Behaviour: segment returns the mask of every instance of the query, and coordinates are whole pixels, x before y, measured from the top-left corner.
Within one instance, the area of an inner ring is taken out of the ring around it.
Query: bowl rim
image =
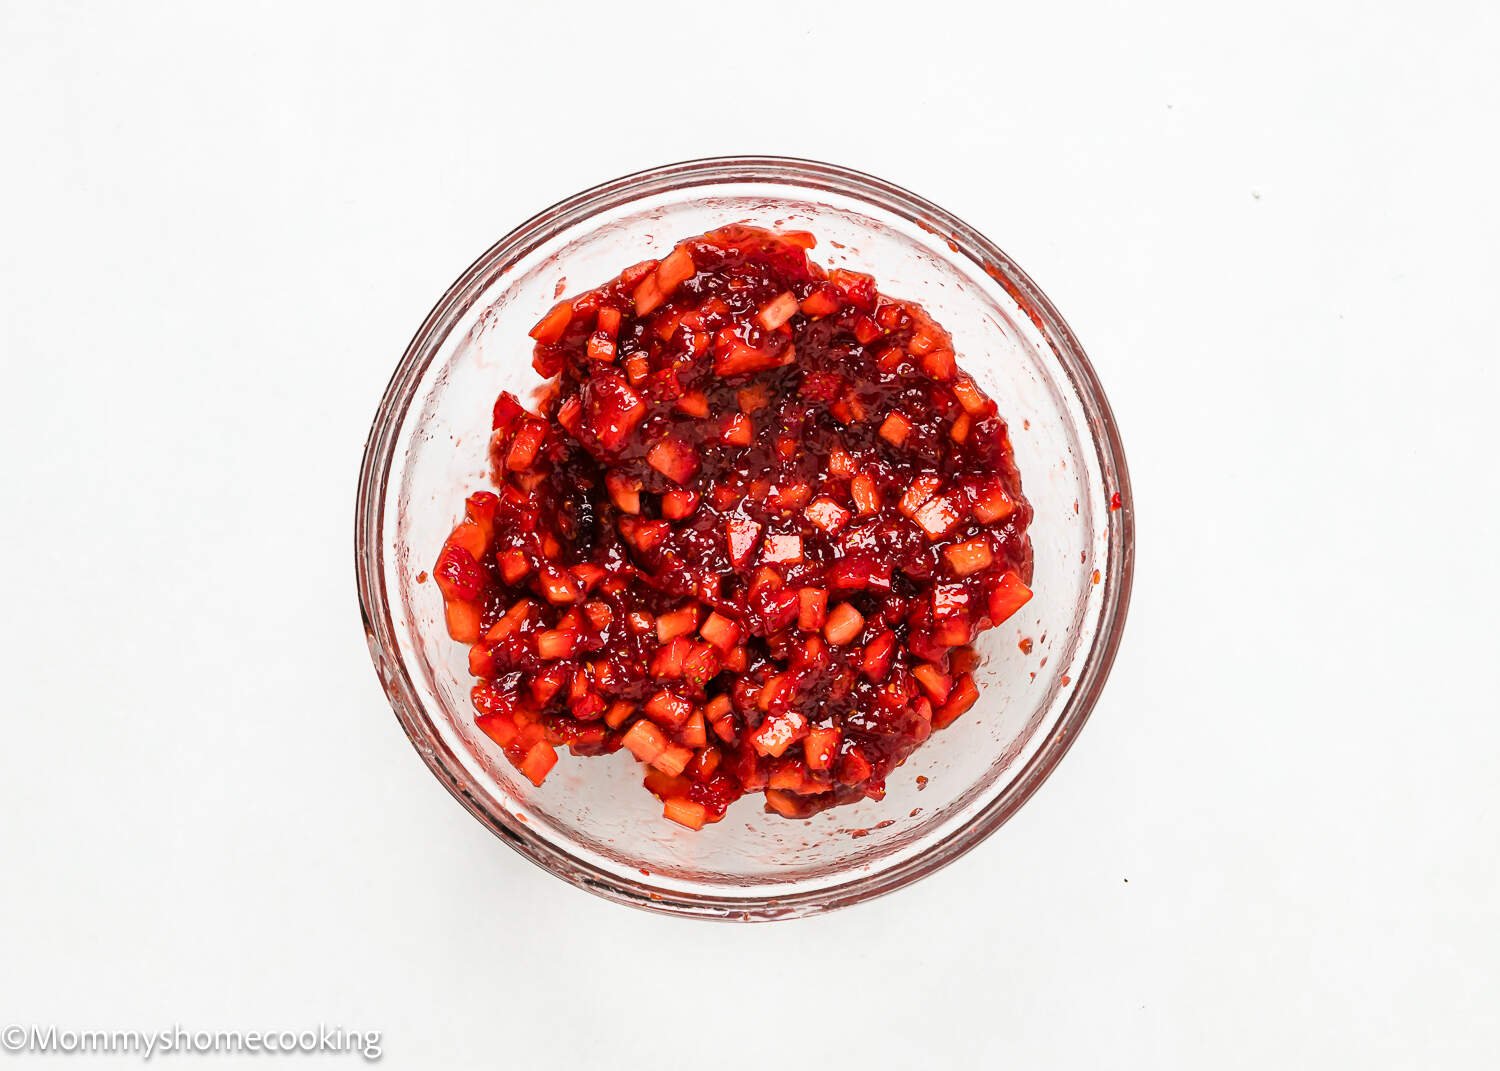
[[[1127,466],[1116,421],[1094,370],[1071,328],[1029,276],[1001,249],[952,213],[901,187],[862,172],[815,160],[774,156],[722,156],[683,161],[628,174],[584,190],[537,213],[495,242],[448,287],[409,342],[381,398],[363,452],[355,508],[355,559],[358,594],[367,643],[388,701],[412,744],[441,783],[479,821],[531,862],[579,887],[620,903],[667,914],[751,921],[803,916],[852,905],[895,891],[957,860],[1001,827],[1034,794],[1069,750],[1100,696],[1119,648],[1130,599],[1134,562],[1134,511]],[[397,644],[386,587],[382,549],[387,487],[398,435],[415,391],[441,343],[490,280],[556,234],[599,213],[644,197],[725,182],[787,184],[853,198],[886,210],[947,241],[954,254],[966,257],[1002,286],[1030,318],[1056,356],[1083,411],[1104,482],[1121,504],[1109,510],[1098,634],[1077,672],[1078,685],[1035,753],[997,798],[922,852],[877,873],[854,876],[831,886],[766,895],[722,896],[666,889],[602,870],[491,807],[472,790],[466,768],[430,724]]]

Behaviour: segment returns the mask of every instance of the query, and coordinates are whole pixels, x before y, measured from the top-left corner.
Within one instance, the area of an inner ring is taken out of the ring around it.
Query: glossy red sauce
[[[1029,507],[997,407],[957,366],[949,336],[917,306],[882,296],[866,274],[821,268],[808,257],[812,236],[732,226],[682,243],[666,258],[633,266],[612,282],[557,305],[533,330],[535,368],[551,382],[536,414],[506,393],[495,404],[491,449],[497,490],[476,492],[434,567],[452,637],[469,645],[478,726],[538,785],[557,760],[557,746],[588,756],[627,748],[644,764],[646,787],[663,800],[667,817],[694,828],[719,819],[739,796],[763,791],[766,807],[789,818],[884,793],[886,779],[922,741],[975,704],[975,634],[1008,618],[1030,597]]]

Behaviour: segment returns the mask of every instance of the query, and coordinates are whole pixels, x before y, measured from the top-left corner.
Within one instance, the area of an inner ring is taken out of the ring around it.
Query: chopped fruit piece
[[[967,414],[974,416],[983,416],[990,410],[991,403],[970,376],[961,372],[954,381],[952,388],[954,394]]]
[[[679,733],[679,738],[684,745],[691,748],[703,748],[707,742],[706,730],[703,712],[699,710],[695,710]]]
[[[707,395],[700,391],[696,391],[684,395],[676,400],[674,404],[675,408],[686,414],[700,419],[708,417],[710,413],[709,401]]]
[[[530,330],[530,337],[539,343],[550,345],[559,342],[573,318],[572,302],[564,301],[555,306]]]
[[[728,444],[738,446],[749,446],[753,442],[754,434],[753,425],[750,419],[742,413],[734,413],[728,418],[723,435],[723,441]]]
[[[841,603],[829,613],[824,629],[824,634],[830,644],[837,646],[844,646],[855,640],[864,629],[864,617],[849,603]]]
[[[518,768],[535,786],[540,786],[557,761],[557,751],[545,741],[537,741],[527,751]]]
[[[937,540],[947,534],[961,519],[957,509],[949,499],[944,496],[935,496],[918,508],[911,518],[923,529],[929,540]]]
[[[881,633],[868,643],[863,650],[861,665],[862,672],[874,682],[883,682],[889,674],[895,654],[897,638],[893,632],[888,630]]]
[[[860,515],[869,515],[879,512],[881,505],[880,494],[872,478],[864,473],[854,477],[850,486],[852,499]]]
[[[757,318],[761,326],[771,331],[778,329],[800,310],[796,297],[788,291],[782,293],[761,309]]]
[[[726,521],[726,534],[729,556],[734,567],[738,569],[744,568],[750,561],[761,533],[761,526],[756,522],[737,516],[731,516]]]
[[[805,314],[811,317],[822,317],[831,315],[839,311],[841,307],[841,301],[831,287],[825,285],[817,288],[808,295],[800,304],[800,310]]]
[[[831,535],[836,534],[850,521],[851,514],[831,498],[821,496],[806,507],[804,514],[810,522]]]
[[[661,513],[664,518],[670,520],[680,520],[692,514],[697,508],[700,498],[699,492],[683,489],[674,489],[663,493],[661,500]]]
[[[689,634],[698,627],[698,606],[689,604],[669,613],[659,615],[656,620],[656,627],[658,638],[664,644],[678,636]]]
[[[799,591],[798,628],[803,631],[819,631],[827,620],[828,592],[822,589],[804,588]]]
[[[656,271],[656,284],[663,295],[670,296],[680,284],[693,276],[695,272],[692,256],[685,248],[678,247],[661,262]]]
[[[680,439],[663,439],[654,445],[647,454],[648,464],[659,473],[679,484],[686,484],[695,476],[699,468],[699,461],[693,448]]]
[[[960,576],[966,576],[989,567],[993,561],[993,553],[988,539],[981,537],[945,548],[944,554],[954,572]]]
[[[778,716],[767,718],[748,739],[758,754],[765,757],[779,757],[794,743],[804,737],[808,730],[806,719],[794,711],[787,711]]]
[[[1014,510],[1014,503],[999,484],[991,484],[977,493],[973,510],[974,517],[982,524],[993,524],[1008,517]]]
[[[946,700],[933,715],[932,722],[934,728],[940,729],[945,728],[974,705],[978,698],[977,687],[971,675],[966,673],[955,682]]]
[[[529,468],[533,463],[547,434],[547,425],[539,421],[528,420],[523,422],[517,431],[506,457],[506,468],[514,472],[522,472]]]
[[[811,728],[803,743],[805,761],[809,769],[819,771],[830,769],[837,752],[842,733],[838,727]]]
[[[941,477],[932,475],[923,475],[912,481],[898,502],[898,510],[904,516],[913,517],[919,508],[935,495],[942,483]]]
[[[640,514],[641,506],[640,492],[641,486],[639,479],[633,479],[617,472],[611,472],[606,475],[606,485],[615,504],[623,513]]]
[[[675,745],[667,747],[649,764],[663,773],[674,777],[681,774],[693,757],[693,753],[689,748]]]
[[[513,717],[502,713],[476,716],[475,725],[502,749],[508,748],[517,740],[518,732]]]
[[[998,581],[990,594],[988,608],[991,625],[998,625],[1008,619],[1031,598],[1032,592],[1015,572],[1006,572]]]
[[[711,613],[700,628],[700,634],[705,641],[722,651],[727,651],[733,648],[739,641],[741,630],[735,622],[715,611]]]
[[[446,622],[447,630],[451,638],[460,643],[472,644],[479,640],[481,626],[481,610],[476,604],[455,600],[446,604]]]
[[[762,552],[762,561],[769,563],[793,563],[802,561],[802,537],[795,535],[777,535],[767,536],[764,542]]]
[[[913,426],[911,421],[903,414],[898,411],[887,416],[878,429],[879,435],[888,442],[898,447],[904,444]]]
[[[576,650],[577,632],[550,630],[539,633],[537,637],[537,649],[539,657],[546,660],[555,660],[569,658]]]
[[[641,709],[649,718],[675,731],[681,727],[692,713],[692,704],[671,692],[659,691],[648,700]]]
[[[450,632],[465,646],[477,726],[524,775],[539,785],[565,746],[576,756],[631,752],[668,819],[694,830],[721,820],[734,799],[760,791],[770,812],[802,820],[825,808],[883,796],[888,778],[924,740],[977,702],[975,637],[1015,613],[1029,596],[1031,507],[1022,496],[1008,430],[995,405],[959,366],[950,336],[919,306],[880,295],[871,276],[842,268],[826,271],[810,259],[811,238],[735,225],[692,239],[552,308],[534,328],[533,367],[548,380],[531,412],[511,393],[494,399],[488,444],[493,488],[470,495],[431,572]]]
[[[933,702],[941,704],[947,699],[951,686],[951,682],[947,675],[936,667],[928,663],[922,663],[912,668],[912,675],[931,698]]]
[[[561,605],[577,602],[582,598],[582,590],[571,573],[565,572],[549,564],[543,566],[538,575],[538,586],[543,596],[551,603]]]
[[[642,719],[635,721],[621,739],[621,745],[639,761],[648,764],[654,761],[668,747],[668,742],[658,727],[650,721]]]
[[[704,804],[680,797],[672,797],[664,802],[664,817],[690,829],[700,830],[707,819],[707,809]]]

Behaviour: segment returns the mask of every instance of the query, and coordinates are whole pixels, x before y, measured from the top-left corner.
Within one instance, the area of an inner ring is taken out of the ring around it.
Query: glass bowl
[[[1107,402],[1080,345],[1046,297],[999,248],[942,208],[878,179],[824,163],[776,158],[721,158],[671,165],[596,186],[538,214],[494,245],[445,292],[403,355],[375,416],[363,459],[357,500],[356,567],[365,627],[374,664],[402,726],[434,774],[478,819],[530,860],[583,889],[638,907],[708,918],[757,920],[809,915],[891,892],[952,861],[992,833],[1028,799],[1067,751],[1100,694],[1121,634],[1131,581],[1133,536],[1125,460]],[[1013,619],[980,635],[979,703],[951,727],[935,734],[889,780],[888,795],[793,822],[763,811],[752,797],[733,805],[723,821],[694,833],[664,820],[631,755],[561,760],[542,787],[534,788],[473,725],[466,647],[447,638],[440,592],[425,578],[469,491],[489,487],[486,454],[492,402],[503,388],[525,399],[541,382],[531,368],[528,330],[561,294],[597,285],[633,262],[666,254],[678,240],[734,221],[813,232],[820,262],[872,272],[883,292],[919,302],[952,334],[961,363],[996,401],[1010,429],[1025,491],[1034,507],[1035,596]]]

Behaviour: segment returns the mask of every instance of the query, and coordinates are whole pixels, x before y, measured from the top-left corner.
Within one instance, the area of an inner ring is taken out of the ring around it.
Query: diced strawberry
[[[656,620],[656,628],[659,641],[664,644],[678,636],[689,634],[698,627],[699,615],[699,607],[694,604],[687,604],[676,610],[658,616]]]
[[[538,741],[531,746],[517,768],[536,786],[540,786],[557,761],[557,751],[545,741]]]
[[[934,713],[932,720],[933,727],[937,729],[945,728],[961,715],[973,707],[978,698],[978,689],[971,675],[966,673],[956,680],[946,700]]]
[[[704,747],[707,743],[706,728],[702,709],[694,711],[682,728],[679,733],[679,739],[684,746],[695,749]]]
[[[979,417],[987,415],[994,405],[967,373],[959,373],[953,381],[951,388],[966,413],[972,416]]]
[[[571,301],[564,301],[553,307],[529,332],[531,338],[542,344],[555,344],[561,339],[572,319],[573,313]]]
[[[652,660],[651,671],[653,676],[659,679],[681,679],[683,672],[683,665],[693,645],[686,637],[679,636],[660,648]]]
[[[1014,571],[1007,571],[996,583],[989,596],[988,605],[989,615],[992,625],[999,625],[1008,619],[1032,598],[1032,592]]]
[[[924,371],[932,378],[939,381],[947,381],[953,378],[957,370],[955,355],[951,349],[941,348],[932,351],[921,358],[921,364]]]
[[[477,561],[467,550],[449,543],[444,548],[432,572],[433,579],[446,599],[473,602],[478,599],[484,587],[484,574]]]
[[[715,611],[709,614],[699,630],[703,639],[721,651],[728,651],[738,643],[741,633],[739,625],[731,619]]]
[[[647,414],[647,407],[644,400],[623,376],[613,369],[602,369],[593,374],[585,386],[582,424],[605,451],[618,451]]]
[[[895,653],[897,638],[893,632],[886,630],[880,633],[865,646],[862,656],[861,668],[863,673],[872,680],[878,683],[885,680],[891,669]]]
[[[692,278],[696,270],[690,253],[684,248],[679,246],[663,260],[656,270],[655,277],[660,294],[670,296],[682,282]]]
[[[736,398],[740,411],[746,414],[751,414],[766,406],[769,399],[769,390],[765,384],[753,384],[736,391]]]
[[[501,713],[476,716],[475,725],[502,749],[509,748],[517,738],[518,732],[515,722],[510,715]]]
[[[580,601],[584,593],[576,579],[568,572],[549,563],[543,565],[538,574],[538,587],[542,595],[550,602],[556,605],[565,605]]]
[[[614,362],[616,355],[616,348],[614,340],[602,332],[596,332],[589,336],[586,347],[586,354],[590,359],[606,363]]]
[[[858,747],[851,747],[843,756],[839,762],[837,775],[840,782],[846,785],[853,785],[861,783],[868,779],[873,773],[873,768]]]
[[[680,729],[692,713],[692,704],[671,692],[662,690],[650,697],[641,709],[649,718],[675,732]]]
[[[913,517],[919,508],[931,498],[942,485],[941,477],[929,474],[920,476],[911,481],[898,503],[898,510],[904,516]]]
[[[610,705],[604,716],[604,722],[610,729],[617,729],[633,716],[635,712],[634,704],[622,701],[618,701]]]
[[[806,296],[800,304],[800,310],[807,315],[815,318],[831,315],[839,311],[841,307],[841,300],[830,284],[822,284]]]
[[[511,606],[505,615],[493,624],[484,639],[487,643],[493,645],[500,643],[514,633],[530,615],[536,604],[529,599],[522,598]]]
[[[829,271],[829,281],[844,291],[850,303],[865,311],[873,310],[877,298],[874,277],[862,273],[837,268]]]
[[[530,468],[534,462],[547,435],[547,425],[540,420],[524,420],[516,432],[506,456],[506,468],[513,472],[520,472]]]
[[[909,418],[899,411],[893,411],[885,419],[880,426],[878,432],[881,437],[895,446],[900,446],[904,444],[913,426]]]
[[[707,395],[700,391],[692,391],[684,394],[674,401],[674,407],[685,414],[698,418],[706,418],[710,412],[709,401]]]
[[[946,700],[952,686],[950,678],[934,665],[924,662],[912,667],[912,675],[931,698],[933,702],[940,704]]]
[[[698,471],[700,463],[697,454],[691,446],[680,439],[664,438],[651,447],[647,455],[647,463],[659,473],[678,484],[688,484]]]

